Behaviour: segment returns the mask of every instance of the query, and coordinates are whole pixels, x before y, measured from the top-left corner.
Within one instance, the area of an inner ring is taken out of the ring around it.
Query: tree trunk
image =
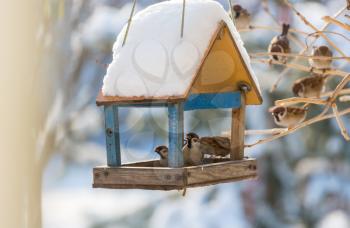
[[[0,227],[22,228],[41,228],[41,174],[42,168],[38,165],[35,151],[36,139],[36,134],[38,127],[39,91],[32,89],[36,82],[37,84],[38,74],[39,45],[35,42],[38,29],[38,22],[43,8],[37,0],[13,0],[9,1],[3,1],[0,8],[0,26],[1,30],[0,43],[0,114],[0,155],[0,176],[1,180],[0,195]]]

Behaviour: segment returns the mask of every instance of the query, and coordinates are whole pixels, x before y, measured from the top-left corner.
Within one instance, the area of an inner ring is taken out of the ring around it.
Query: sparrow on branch
[[[280,35],[276,36],[272,39],[268,48],[268,52],[271,53],[290,53],[291,51],[288,37],[289,26],[290,28],[289,24],[283,24],[282,27],[282,32]],[[281,61],[282,62],[286,62],[287,59],[289,59],[285,56],[272,55],[271,58],[271,60]]]
[[[315,97],[319,98],[322,92],[324,91],[325,87],[325,83],[326,79],[325,76],[317,74],[313,74],[312,76],[299,79],[294,82],[292,88],[293,93],[297,96],[306,98]]]
[[[316,59],[310,58],[309,61],[311,67],[322,70],[325,70],[330,69],[332,61],[332,59]],[[312,52],[312,56],[315,57],[330,57],[330,58],[334,55],[328,46],[320,46],[318,47],[314,47]]]
[[[241,6],[242,5],[237,4],[232,7],[233,11],[235,14],[233,15],[236,28],[238,29],[242,29],[250,27],[249,26],[251,21],[251,17],[248,11]]]
[[[272,114],[274,118],[275,123],[280,126],[290,128],[302,122],[306,119],[307,111],[309,109],[305,108],[298,107],[292,106],[287,107],[281,106],[276,106],[274,107],[273,107],[269,110]]]

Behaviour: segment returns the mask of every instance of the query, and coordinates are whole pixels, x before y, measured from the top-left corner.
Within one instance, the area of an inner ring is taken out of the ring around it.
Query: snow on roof
[[[211,0],[190,0],[186,1],[186,5],[184,29],[184,35],[181,39],[181,32],[182,0],[171,0],[152,5],[145,9],[139,12],[133,17],[126,43],[122,48],[122,44],[126,30],[126,24],[118,36],[113,48],[113,61],[109,66],[103,82],[102,92],[104,96],[133,97],[153,97],[180,96],[185,94],[193,79],[214,33],[218,27],[220,21],[224,21],[227,25],[232,34],[244,60],[260,92],[258,81],[250,65],[250,60],[239,34],[228,14],[220,4]]]

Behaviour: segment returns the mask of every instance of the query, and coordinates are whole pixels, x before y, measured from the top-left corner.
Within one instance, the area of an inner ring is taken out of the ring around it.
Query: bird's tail
[[[286,36],[288,33],[290,26],[289,24],[283,24],[282,27],[282,35]]]

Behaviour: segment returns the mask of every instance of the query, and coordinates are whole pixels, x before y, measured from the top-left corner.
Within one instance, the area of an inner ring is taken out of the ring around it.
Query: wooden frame
[[[159,161],[151,161],[128,164],[120,167],[96,167],[93,171],[93,188],[129,189],[167,190],[171,190],[197,187],[229,182],[238,181],[248,179],[255,179],[257,176],[257,163],[255,159],[249,158],[239,161],[231,161],[227,159],[223,159],[219,163],[212,160],[207,164],[196,166],[192,166],[180,168],[173,168],[157,167]]]
[[[185,101],[184,106],[185,111],[204,109],[217,109],[234,108],[232,109],[239,108],[241,105],[241,98],[240,100],[241,93],[239,92],[226,92],[222,93],[211,93],[195,94],[191,94],[187,100]]]

